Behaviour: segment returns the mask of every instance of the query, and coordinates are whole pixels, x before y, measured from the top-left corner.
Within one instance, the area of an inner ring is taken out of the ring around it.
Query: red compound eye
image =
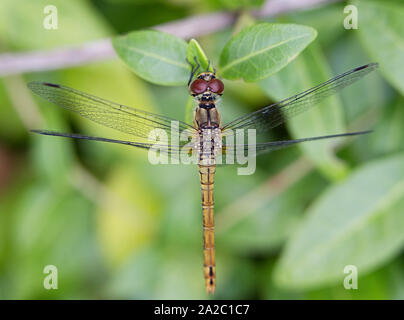
[[[193,81],[190,86],[190,91],[194,94],[200,94],[206,91],[208,87],[208,83],[205,80],[201,79],[197,79]]]
[[[224,91],[224,85],[222,81],[218,79],[215,78],[215,79],[210,80],[208,84],[211,91],[215,93],[220,94]]]

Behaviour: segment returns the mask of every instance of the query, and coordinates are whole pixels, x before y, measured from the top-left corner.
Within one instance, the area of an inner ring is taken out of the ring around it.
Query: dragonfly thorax
[[[212,129],[219,128],[220,126],[221,121],[219,112],[214,103],[199,103],[195,110],[194,119],[194,123],[196,128],[201,129]]]

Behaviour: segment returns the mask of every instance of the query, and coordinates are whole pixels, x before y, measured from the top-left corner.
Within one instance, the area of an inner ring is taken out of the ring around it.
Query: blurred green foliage
[[[279,72],[257,83],[225,80],[226,92],[220,107],[225,122],[306,89],[337,74],[371,61],[380,62],[380,73],[371,75],[305,114],[274,130],[269,139],[294,138],[373,128],[373,134],[345,141],[337,151],[330,142],[315,142],[261,156],[257,160],[257,170],[253,176],[237,176],[235,167],[220,167],[217,171],[215,189],[217,232],[217,298],[302,299],[404,299],[403,247],[404,183],[404,118],[403,81],[404,3],[397,1],[352,1],[359,9],[359,30],[344,30],[344,2],[304,12],[296,12],[259,22],[301,24],[317,29],[318,37],[298,57]],[[30,128],[43,128],[130,140],[128,136],[79,118],[32,95],[26,88],[27,81],[38,80],[60,83],[121,103],[183,120],[189,94],[186,87],[163,87],[148,83],[135,76],[122,61],[116,59],[60,70],[0,78],[0,299],[140,298],[147,299],[206,298],[202,272],[202,234],[199,183],[196,168],[189,166],[154,166],[149,163],[145,152],[122,146],[37,136],[27,133]],[[46,0],[1,0],[0,5],[0,50],[6,53],[72,45],[138,30],[169,21],[215,10],[256,8],[263,1],[183,0],[55,0],[51,3],[58,8],[59,26],[58,30],[45,30],[42,25]],[[220,53],[234,31],[230,28],[196,39],[217,67]],[[59,272],[59,290],[43,289],[44,270],[45,265],[57,265]],[[345,290],[343,266],[357,265],[359,274],[358,290]],[[285,183],[288,189],[278,192]]]

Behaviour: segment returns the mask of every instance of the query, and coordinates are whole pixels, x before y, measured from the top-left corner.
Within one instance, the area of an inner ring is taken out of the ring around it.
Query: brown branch
[[[342,0],[271,0],[273,1],[268,1],[264,4],[260,10],[253,13],[255,17],[260,18],[275,16],[295,11],[312,9],[321,5],[328,4],[341,1]]]
[[[112,47],[110,39],[104,39],[96,41],[90,42],[77,47],[71,47],[57,48],[52,50],[17,53],[8,53],[0,54],[0,76],[30,72],[34,72],[52,70],[75,66],[107,59],[111,59],[116,57],[115,53]],[[166,32],[177,36],[186,39],[197,37],[221,30],[232,25],[236,18],[236,14],[232,12],[219,12],[210,14],[198,15],[184,19],[163,24],[154,27],[154,29]],[[312,8],[318,6],[342,0],[269,0],[264,5],[262,10],[251,12],[257,18],[271,17],[289,12]]]
[[[6,53],[0,55],[0,76],[31,72],[44,71],[70,67],[106,59],[110,58],[114,58],[114,52],[109,38],[102,40],[86,43],[78,47],[70,47],[58,48],[45,51],[35,51],[19,53]]]

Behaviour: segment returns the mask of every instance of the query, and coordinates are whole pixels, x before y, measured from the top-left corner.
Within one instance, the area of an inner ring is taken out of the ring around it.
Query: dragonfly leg
[[[188,59],[189,58],[185,58],[186,62],[191,66],[191,70],[190,77],[188,81],[188,86],[189,86],[195,74],[200,67],[200,65],[197,60],[196,56],[194,56],[195,65],[191,63]]]

